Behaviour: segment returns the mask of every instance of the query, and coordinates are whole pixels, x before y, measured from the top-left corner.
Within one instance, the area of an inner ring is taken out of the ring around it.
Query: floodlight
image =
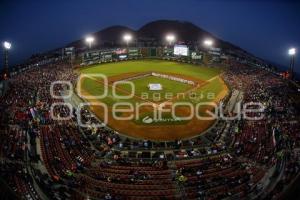
[[[288,52],[288,54],[293,56],[294,55],[296,54],[296,49],[294,48],[290,48]]]
[[[203,42],[205,46],[211,47],[213,44],[213,40],[209,39],[205,39],[207,40],[203,40],[205,41]]]
[[[4,48],[8,50],[11,48],[11,43],[6,41],[3,43]]]
[[[85,37],[87,38],[85,39],[89,46],[90,49],[91,47],[91,46],[94,41],[94,37],[90,36],[87,36],[89,37]]]
[[[127,45],[127,47],[129,43],[132,39],[132,35],[130,34],[125,34],[123,37],[123,38]]]
[[[128,34],[125,34],[123,37],[123,38],[127,43],[132,40],[132,35]]]
[[[170,44],[175,41],[175,35],[172,34],[168,34],[166,37],[166,39],[169,43]]]
[[[94,41],[94,38],[90,36],[89,35],[86,39],[86,42],[91,43]]]

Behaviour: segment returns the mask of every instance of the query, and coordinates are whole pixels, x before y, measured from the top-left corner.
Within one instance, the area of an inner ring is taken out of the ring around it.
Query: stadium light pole
[[[174,41],[175,42],[176,37],[174,37],[176,36],[172,34],[168,34],[166,37],[166,41],[169,43],[170,47]]]
[[[132,39],[132,35],[130,34],[126,34],[123,36],[123,40],[126,42],[127,48],[129,45],[129,43]]]
[[[293,74],[295,62],[296,49],[295,48],[291,48],[288,50],[288,54],[289,54],[291,58],[289,70],[290,72],[290,77],[293,78]]]
[[[209,39],[207,39],[203,41],[203,44],[207,47],[212,47],[213,43],[214,43],[213,40]]]
[[[90,48],[91,50],[92,44],[94,41],[94,37],[90,36],[87,36],[89,37],[85,37],[87,38],[85,39],[89,46],[89,50]]]
[[[209,51],[212,47],[214,42],[212,39],[205,39],[203,42],[204,47],[205,45],[206,50],[203,55],[204,55],[204,59],[208,62],[210,62],[213,58],[212,59],[210,55],[209,57]]]
[[[10,42],[6,41],[4,43],[3,41],[4,56],[4,79],[5,79],[9,76],[8,72],[9,73],[8,67],[9,69],[8,62],[8,56],[9,50],[10,50],[12,45],[11,44]]]

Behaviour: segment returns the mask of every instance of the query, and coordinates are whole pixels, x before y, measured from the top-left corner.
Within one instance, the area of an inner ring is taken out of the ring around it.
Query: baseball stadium
[[[274,64],[248,52],[240,47],[221,39],[190,22],[173,20],[156,20],[135,29],[111,23],[109,27],[83,36],[71,43],[73,36],[67,35],[60,47],[37,53],[19,64],[13,65],[21,46],[22,40],[3,40],[3,53],[4,65],[1,71],[0,90],[0,199],[7,200],[21,199],[30,200],[238,200],[266,200],[299,199],[300,169],[300,86],[295,72],[297,49],[293,48],[287,49],[291,65],[283,71]]]

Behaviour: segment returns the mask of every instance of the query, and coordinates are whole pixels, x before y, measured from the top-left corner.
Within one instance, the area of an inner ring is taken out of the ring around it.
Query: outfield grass
[[[155,60],[139,60],[137,61],[131,61],[102,64],[90,67],[86,67],[79,70],[82,73],[100,73],[104,74],[108,76],[112,76],[130,72],[136,72],[134,73],[142,72],[146,72],[153,71],[157,72],[174,73],[186,75],[198,78],[203,80],[207,80],[219,74],[222,71],[218,68],[214,68],[208,67],[176,62],[169,61]]]

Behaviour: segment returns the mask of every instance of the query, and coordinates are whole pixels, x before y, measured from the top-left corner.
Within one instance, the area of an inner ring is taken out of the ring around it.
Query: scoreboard
[[[174,48],[174,55],[181,56],[188,56],[188,52],[189,50],[187,46],[188,45],[175,45]]]

